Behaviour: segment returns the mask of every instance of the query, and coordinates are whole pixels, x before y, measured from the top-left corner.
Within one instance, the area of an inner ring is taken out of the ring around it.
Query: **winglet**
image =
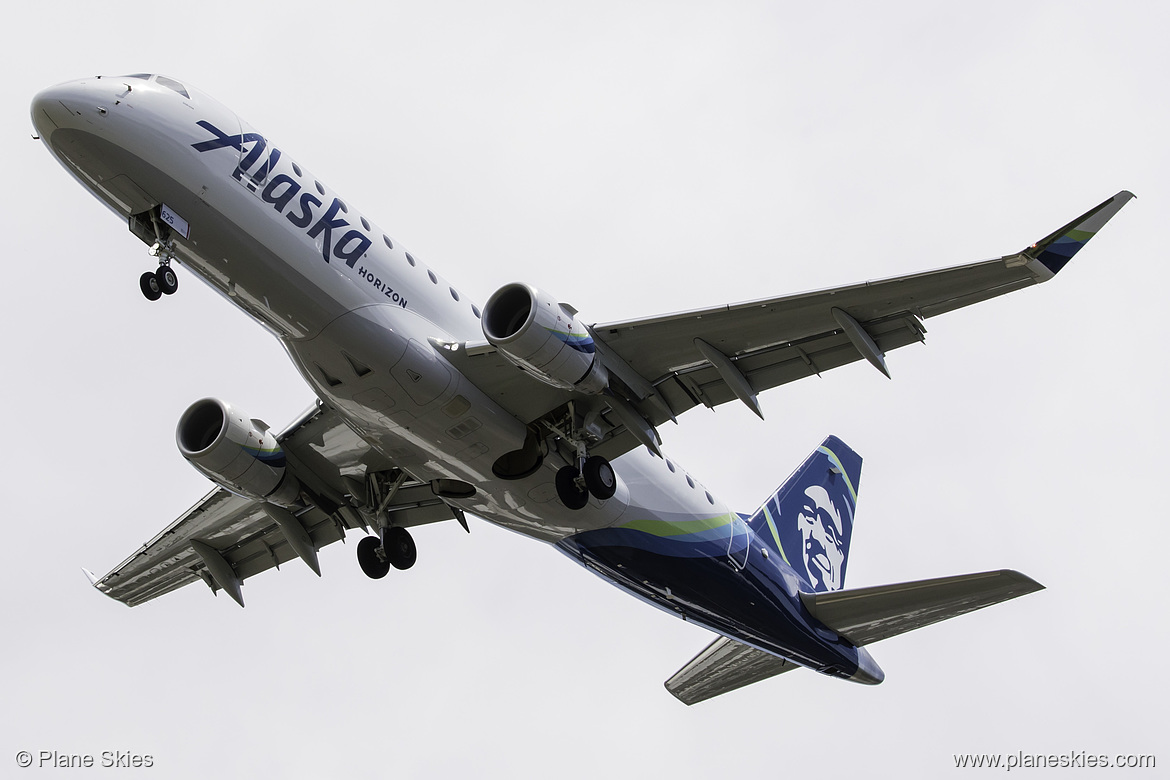
[[[1068,262],[1127,202],[1135,197],[1131,192],[1124,190],[1023,251],[1020,255],[1028,260],[1037,262],[1048,271],[1047,278],[1058,273]]]

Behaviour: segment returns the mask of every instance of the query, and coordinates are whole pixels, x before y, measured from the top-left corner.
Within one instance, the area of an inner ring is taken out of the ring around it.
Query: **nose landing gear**
[[[158,218],[159,206],[146,213],[131,218],[131,230],[146,242],[150,243],[149,235],[152,230],[155,240],[149,249],[149,254],[158,260],[158,269],[154,272],[145,272],[140,278],[140,288],[144,296],[151,301],[158,300],[161,296],[174,294],[178,287],[178,278],[170,265],[176,256],[174,251],[170,228]],[[149,225],[145,223],[148,217]]]
[[[157,300],[163,295],[173,294],[178,289],[178,279],[168,260],[166,264],[161,265],[156,272],[145,272],[140,278],[140,288],[144,296],[151,301]]]

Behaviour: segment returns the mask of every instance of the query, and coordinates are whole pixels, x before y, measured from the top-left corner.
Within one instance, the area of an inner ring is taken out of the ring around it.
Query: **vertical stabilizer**
[[[812,592],[835,591],[843,587],[860,480],[862,459],[838,438],[830,435],[752,516],[750,522],[757,536],[777,553],[801,576]]]

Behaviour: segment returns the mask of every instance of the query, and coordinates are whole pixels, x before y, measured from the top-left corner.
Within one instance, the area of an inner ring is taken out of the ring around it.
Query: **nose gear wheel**
[[[162,294],[169,295],[174,293],[178,288],[178,279],[173,269],[168,265],[162,265],[154,274]]]
[[[153,301],[158,300],[163,294],[162,289],[158,282],[156,274],[148,271],[142,274],[140,278],[140,288],[142,293],[148,300]]]

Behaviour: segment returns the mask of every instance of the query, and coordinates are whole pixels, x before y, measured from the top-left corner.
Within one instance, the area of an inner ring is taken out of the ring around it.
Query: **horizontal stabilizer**
[[[859,647],[891,637],[959,615],[1043,589],[1042,585],[1015,570],[1000,570],[873,587],[817,593],[802,593],[801,597],[811,614],[821,622]]]
[[[725,637],[719,637],[666,682],[665,687],[673,695],[685,704],[690,705],[800,667],[795,664],[768,653]]]

